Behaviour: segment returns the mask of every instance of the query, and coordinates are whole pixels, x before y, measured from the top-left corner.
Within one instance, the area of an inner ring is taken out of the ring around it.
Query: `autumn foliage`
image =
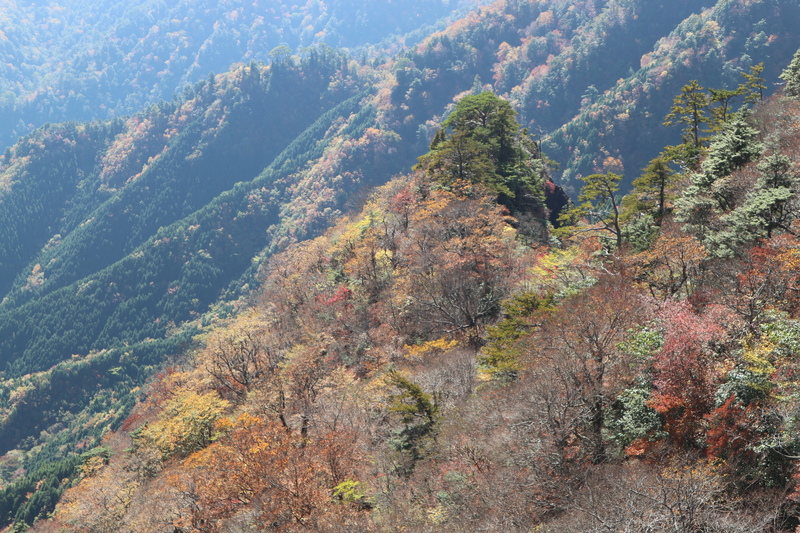
[[[37,523],[39,531],[276,531],[676,531],[789,532],[797,529],[800,322],[797,301],[798,242],[791,225],[736,242],[729,257],[715,254],[704,228],[679,217],[681,202],[659,207],[659,224],[634,240],[633,217],[614,217],[612,240],[590,219],[577,220],[563,241],[535,247],[519,235],[514,218],[498,202],[498,192],[479,182],[443,182],[423,169],[378,188],[366,202],[318,238],[293,245],[260,267],[260,291],[229,316],[218,315],[206,325],[198,348],[156,379],[122,430],[106,436],[107,455],[84,462],[79,483],[66,491],[51,519]],[[760,171],[758,156],[719,179]],[[750,197],[733,187],[729,200],[742,206]],[[678,177],[663,197],[680,198]],[[599,196],[592,196],[592,209],[600,209]]]

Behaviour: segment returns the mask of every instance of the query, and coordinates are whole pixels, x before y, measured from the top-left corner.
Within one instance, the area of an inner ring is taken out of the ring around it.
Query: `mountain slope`
[[[573,178],[600,170],[625,171],[629,183],[641,165],[680,137],[660,124],[676,93],[694,76],[713,86],[739,82],[739,72],[767,51],[775,56],[765,72],[776,73],[799,43],[797,28],[789,23],[798,7],[788,0],[719,2],[707,10],[704,2],[653,3],[634,1],[505,1],[484,7],[388,61],[370,55],[357,60],[323,46],[299,51],[276,50],[268,67],[254,61],[188,86],[180,97],[154,105],[129,118],[48,125],[18,140],[0,159],[0,449],[0,484],[10,487],[0,498],[0,517],[29,523],[42,509],[49,509],[81,466],[104,460],[101,437],[124,421],[148,376],[183,353],[192,353],[203,340],[197,333],[245,308],[270,257],[291,244],[320,234],[345,212],[360,208],[370,188],[409,168],[437,136],[440,149],[449,132],[440,128],[462,97],[491,88],[508,98],[564,172],[567,188],[577,189]],[[355,358],[360,372],[369,373],[375,363],[364,350],[387,330],[372,331],[366,307],[387,305],[380,317],[405,328],[408,344],[467,329],[480,344],[487,317],[496,318],[498,293],[481,293],[474,285],[461,289],[481,294],[475,309],[448,309],[459,298],[439,300],[434,288],[459,293],[459,284],[433,277],[434,286],[404,277],[404,295],[387,304],[379,294],[395,252],[366,248],[363,262],[307,265],[325,273],[325,294],[296,294],[324,305],[342,304],[360,333],[336,353]],[[351,268],[360,269],[375,301],[348,308],[348,288],[340,284]],[[465,231],[458,225],[439,231],[424,220],[414,235],[419,253],[430,253],[429,242]],[[426,186],[392,191],[392,217],[411,214],[411,197],[426,201]],[[154,66],[165,30],[159,26],[135,51]],[[466,215],[460,203],[441,214],[432,204],[424,212],[437,222]],[[477,320],[440,329],[442,308]],[[155,3],[138,13],[145,29],[166,6]],[[338,245],[346,249],[365,229],[357,224]],[[533,225],[542,230],[547,212],[537,204]],[[442,258],[429,256],[415,271],[418,276]],[[491,251],[482,250],[481,268],[496,260]],[[158,73],[131,68],[131,72],[150,81]],[[614,43],[626,43],[626,54],[613,55]],[[509,219],[508,235],[524,224]],[[69,101],[45,92],[42,101]],[[413,287],[433,291],[410,298]],[[45,499],[35,505],[26,499],[34,493]],[[524,161],[526,173],[542,161]],[[458,258],[447,256],[453,267],[463,266]],[[19,57],[38,57],[32,48]],[[521,175],[509,167],[506,179]],[[546,229],[536,239],[547,242]]]
[[[232,312],[232,302],[209,309],[224,293],[229,301],[245,295],[259,262],[276,250],[324,229],[361,187],[387,180],[397,165],[396,135],[382,128],[378,112],[340,54],[310,54],[303,62],[293,57],[267,68],[259,66],[239,67],[197,87],[194,99],[156,106],[124,122],[55,125],[36,132],[12,148],[4,166],[5,184],[0,209],[16,231],[5,234],[4,246],[13,252],[3,264],[6,295],[0,307],[0,338],[4,378],[0,384],[0,445],[8,454],[0,463],[18,465],[31,476],[55,467],[67,478],[76,472],[74,448],[87,449],[99,444],[104,431],[125,419],[140,386],[166,359],[191,345],[201,323]],[[4,524],[30,509],[42,510],[42,501],[20,510],[19,491],[30,492],[30,478],[19,479],[11,470],[2,482],[16,482],[0,504]],[[51,169],[63,166],[68,180],[53,188]],[[42,149],[49,146],[81,147],[69,156],[61,151]],[[19,463],[15,450],[30,450]]]
[[[66,0],[62,2],[39,4],[10,0],[3,2],[0,39],[0,97],[0,146],[12,144],[18,137],[47,122],[104,119],[137,111],[148,105],[171,97],[214,72],[226,71],[235,62],[268,61],[283,54],[280,45],[295,50],[317,45],[356,47],[388,41],[385,47],[397,46],[390,40],[402,41],[404,35],[435,23],[472,2],[450,2],[439,0],[418,0],[411,2],[341,0],[301,2],[247,2],[239,0],[222,4],[205,0],[185,0],[167,3],[151,0],[128,2]]]
[[[645,243],[609,244],[603,225],[580,220],[556,247],[534,249],[522,242],[493,193],[468,179],[442,187],[442,174],[427,171],[400,177],[377,189],[364,206],[317,238],[291,246],[263,266],[259,294],[244,311],[210,327],[190,361],[160,376],[122,429],[106,438],[106,458],[88,459],[80,483],[66,491],[51,520],[37,522],[34,531],[118,530],[124,532],[178,530],[367,531],[501,531],[702,530],[788,533],[797,529],[798,373],[800,240],[795,233],[800,215],[800,100],[778,95],[745,116],[733,116],[712,142],[701,172],[687,172],[669,185],[670,209]],[[725,233],[724,217],[748,204],[746,222],[753,233],[739,240],[732,256],[722,258],[709,245],[713,232]],[[694,196],[723,189],[730,204],[706,214],[717,219],[704,228],[686,222]],[[706,178],[719,182],[698,192],[684,186]],[[777,216],[792,220],[781,228],[755,223]],[[734,136],[744,120],[751,128],[748,138]],[[779,201],[766,210],[768,191]]]
[[[318,230],[342,206],[348,190],[363,180],[376,179],[365,165],[374,150],[386,150],[393,140],[375,128],[375,114],[356,97],[338,96],[342,104],[333,108],[325,72],[307,65],[295,67],[274,67],[265,73],[266,93],[256,83],[249,94],[242,90],[258,72],[249,67],[230,72],[230,86],[220,88],[220,97],[198,111],[200,123],[185,116],[186,110],[199,105],[195,100],[185,103],[172,115],[155,117],[166,122],[182,123],[178,128],[153,128],[154,137],[175,130],[174,137],[155,149],[156,157],[131,150],[131,157],[148,160],[143,170],[125,179],[98,166],[82,180],[83,194],[98,197],[95,209],[66,193],[57,207],[41,204],[43,211],[64,213],[53,235],[40,235],[41,253],[8,265],[6,272],[21,271],[2,303],[2,358],[6,370],[19,374],[46,368],[72,353],[85,353],[118,344],[162,337],[170,326],[195,316],[218,298],[222,290],[247,270],[254,256],[269,244],[268,230],[277,241],[282,236],[294,239]],[[29,205],[28,191],[13,184],[1,206]],[[116,147],[129,142],[130,131],[117,135],[106,151],[95,154],[95,160],[107,165]],[[310,166],[298,173],[291,160],[308,161]],[[335,178],[342,192],[335,193],[324,181]],[[139,116],[128,123],[138,127],[152,118]],[[20,174],[23,183],[38,180],[34,174]],[[316,172],[313,181],[305,184],[304,172]],[[56,129],[39,133],[49,137],[62,135]],[[321,81],[315,95],[312,74]],[[304,207],[303,220],[291,221]],[[302,79],[303,92],[292,84]],[[119,190],[111,192],[115,181],[121,183]],[[296,94],[305,100],[291,103]],[[298,138],[288,145],[294,130]],[[342,172],[337,176],[325,175],[333,171]]]
[[[795,2],[719,2],[714,7],[688,18],[660,40],[652,51],[642,56],[640,68],[588,99],[575,117],[549,135],[545,144],[550,153],[563,165],[563,179],[568,181],[578,175],[604,169],[603,160],[610,156],[622,162],[622,171],[632,180],[655,154],[652,148],[676,143],[676,131],[663,127],[662,123],[672,104],[672,99],[689,80],[696,79],[705,87],[734,89],[744,81],[740,75],[753,65],[763,63],[768,95],[777,84],[780,71],[800,44],[800,37],[791,21],[800,16],[800,7]]]
[[[711,1],[649,2],[641,1],[535,2],[501,0],[471,14],[444,31],[432,35],[395,64],[397,85],[392,92],[396,125],[409,124],[403,136],[433,134],[427,126],[414,133],[410,127],[422,123],[421,117],[433,116],[460,94],[480,86],[507,97],[519,112],[522,122],[542,137],[544,151],[561,166],[561,182],[573,192],[578,191],[576,178],[604,170],[603,163],[608,156],[618,163],[614,168],[630,184],[647,162],[679,134],[661,125],[680,87],[696,77],[703,86],[734,89],[743,81],[739,73],[748,71],[749,66],[762,62],[771,65],[764,74],[770,87],[777,81],[778,65],[786,64],[800,43],[800,35],[792,22],[799,15],[795,1]],[[633,113],[642,119],[627,121]],[[641,123],[642,129],[629,129]]]

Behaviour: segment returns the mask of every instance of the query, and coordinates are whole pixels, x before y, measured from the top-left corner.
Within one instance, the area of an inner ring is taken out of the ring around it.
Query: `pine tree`
[[[605,174],[596,174],[579,178],[585,183],[578,198],[578,204],[561,215],[560,221],[566,225],[573,225],[582,219],[586,219],[592,224],[598,224],[599,227],[589,229],[612,233],[617,249],[622,245],[623,235],[620,220],[620,204],[616,195],[619,190],[621,175],[609,172]],[[559,233],[567,235],[572,231],[568,227]]]
[[[779,77],[785,81],[784,94],[791,97],[800,97],[800,48],[794,56],[788,67],[783,71]]]
[[[773,232],[778,229],[791,232],[789,225],[797,215],[797,206],[795,201],[797,190],[797,178],[792,169],[793,165],[790,159],[779,151],[763,158],[757,167],[761,175],[757,181],[752,192],[742,207],[734,211],[731,216],[731,225],[738,229],[737,234],[742,236],[749,235],[753,239],[763,235],[771,237]]]
[[[701,174],[698,178],[698,184],[710,185],[713,181],[729,175],[735,170],[758,157],[762,150],[762,145],[757,141],[759,132],[750,126],[744,117],[737,115],[733,119],[729,120],[722,131],[715,136],[710,146],[708,155],[701,165]]]
[[[542,197],[543,173],[538,146],[516,120],[516,113],[508,102],[487,91],[479,94],[466,96],[459,101],[454,111],[444,122],[431,143],[431,151],[420,158],[415,169],[423,171],[435,181],[445,186],[457,189],[469,184],[483,184],[498,196],[498,201],[515,211],[521,204],[520,199],[524,196]]]
[[[727,121],[730,118],[733,98],[740,96],[744,90],[741,85],[737,90],[717,89],[709,89],[711,95],[710,102],[717,105],[711,109],[711,119],[710,130],[713,132],[721,131]]]
[[[696,168],[704,140],[701,136],[702,125],[708,123],[709,96],[704,92],[704,88],[700,86],[697,80],[693,80],[681,89],[681,93],[675,97],[669,113],[665,118],[664,125],[669,126],[676,124],[683,124],[682,140],[687,149],[687,162],[691,167]]]
[[[750,66],[750,74],[742,72],[741,76],[745,79],[744,83],[740,85],[739,90],[745,95],[744,100],[745,103],[754,104],[764,100],[764,91],[767,87],[765,83],[765,79],[761,75],[764,69],[764,62]]]
[[[655,215],[656,225],[660,226],[666,212],[667,190],[675,174],[669,166],[667,157],[662,155],[650,161],[651,162],[643,170],[643,174],[632,182],[634,190],[634,196],[643,197],[654,197],[656,202]]]

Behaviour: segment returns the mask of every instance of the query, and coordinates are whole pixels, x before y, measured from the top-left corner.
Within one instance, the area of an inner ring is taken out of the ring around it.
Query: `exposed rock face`
[[[561,186],[556,185],[550,178],[544,183],[545,200],[545,204],[549,212],[548,218],[553,227],[559,227],[558,218],[563,208],[565,208],[570,203],[570,199]]]

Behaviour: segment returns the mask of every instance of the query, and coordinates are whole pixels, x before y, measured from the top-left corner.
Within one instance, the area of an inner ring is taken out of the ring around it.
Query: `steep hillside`
[[[302,185],[290,183],[297,167],[282,168],[292,156],[311,163],[323,156],[323,149],[312,142],[330,143],[347,126],[340,121],[360,109],[346,135],[358,140],[372,123],[370,113],[359,105],[354,89],[330,90],[331,83],[347,66],[340,57],[309,58],[303,66],[280,65],[264,72],[258,67],[243,67],[197,90],[201,94],[179,105],[164,104],[122,123],[85,127],[69,125],[41,130],[12,148],[7,171],[11,173],[9,190],[2,198],[3,217],[15,231],[4,231],[2,327],[2,359],[5,369],[17,374],[46,368],[72,353],[86,353],[115,343],[162,337],[169,326],[186,320],[218,298],[221,290],[248,268],[254,255],[268,244],[265,231],[272,225],[279,232],[281,203],[303,195]],[[75,150],[57,151],[47,147],[85,144],[97,148],[77,160]],[[334,210],[343,198],[307,195],[311,205],[321,201]],[[314,220],[307,220],[298,230],[313,229]],[[64,165],[64,170],[54,176],[50,169]],[[324,178],[313,186],[324,187]],[[330,131],[334,119],[340,123]]]
[[[417,32],[475,2],[467,1],[420,0],[399,2],[354,0],[270,2],[187,0],[168,3],[150,0],[131,2],[64,0],[57,2],[33,3],[10,0],[2,3],[0,46],[0,146],[7,146],[29,131],[48,122],[103,119],[135,112],[150,104],[165,100],[214,72],[226,71],[233,62],[267,61],[309,46],[356,47],[383,43],[378,50],[400,47],[406,34]]]
[[[364,431],[388,413],[362,411],[360,407],[383,409],[374,401],[391,398],[396,386],[413,395],[417,387],[399,375],[374,381],[375,390],[367,392],[363,385],[390,367],[451,351],[461,338],[465,348],[449,358],[464,389],[436,401],[461,402],[472,390],[469,339],[478,340],[499,311],[499,303],[523,273],[523,261],[532,259],[532,251],[519,243],[496,202],[478,185],[467,191],[445,191],[421,176],[415,179],[398,179],[381,188],[360,212],[342,221],[323,237],[293,247],[268,263],[262,275],[263,290],[254,309],[228,321],[215,323],[189,366],[171,372],[151,398],[157,403],[141,405],[127,426],[139,429],[133,442],[123,433],[105,441],[115,452],[109,468],[99,468],[71,496],[56,524],[63,528],[104,528],[112,523],[126,531],[155,531],[166,527],[191,528],[194,520],[205,520],[214,531],[226,523],[243,525],[270,522],[279,530],[304,522],[303,530],[369,530],[369,509],[379,502],[368,503],[358,465],[371,439]],[[379,458],[382,470],[393,464],[412,472],[415,454],[421,455],[435,416],[432,410],[416,424],[417,413],[412,411],[375,429],[374,438],[398,440],[398,453]],[[240,451],[261,465],[274,464],[271,472],[254,468],[248,490],[225,482],[240,475],[228,469]],[[125,491],[127,503],[103,513],[89,504],[101,486]],[[210,491],[197,487],[197,515],[186,514],[185,502],[170,496],[201,480]],[[153,454],[152,475],[127,462],[139,454]],[[206,429],[187,433],[179,418],[201,416]],[[239,490],[253,491],[255,507],[236,499]],[[205,437],[230,422],[230,438]],[[327,506],[333,488],[338,486],[344,499],[333,507]],[[130,456],[117,451],[132,444],[139,452]],[[160,493],[156,507],[152,489]],[[430,402],[427,392],[418,401]],[[236,503],[217,506],[226,499]],[[220,418],[230,412],[229,422]]]
[[[261,267],[259,295],[244,312],[209,325],[192,357],[160,376],[121,430],[107,437],[103,454],[85,459],[80,483],[66,492],[51,519],[37,522],[34,531],[237,531],[255,529],[274,531],[655,531],[792,532],[798,527],[797,347],[800,337],[797,266],[800,250],[796,230],[800,214],[800,100],[781,96],[727,118],[697,170],[671,175],[662,219],[642,241],[635,222],[652,216],[641,180],[624,208],[626,229],[618,243],[609,236],[610,212],[597,224],[586,218],[562,229],[557,246],[532,248],[519,239],[512,219],[497,203],[491,166],[478,179],[454,181],[427,162],[448,151],[460,132],[457,127],[421,161],[418,172],[381,186],[358,212],[341,220],[322,237],[292,246]],[[587,203],[616,202],[596,183],[620,178],[612,173],[586,178],[582,196]],[[703,226],[694,218],[700,201],[716,202]],[[466,98],[454,113],[456,123],[483,97]],[[800,51],[791,80],[800,88]],[[482,126],[473,125],[467,138],[479,140]]]
[[[196,86],[191,100],[158,105],[125,121],[51,126],[35,132],[15,145],[3,159],[4,188],[0,201],[3,221],[3,300],[0,304],[0,349],[4,379],[0,388],[1,424],[0,443],[4,452],[23,449],[23,456],[5,454],[3,480],[18,480],[19,475],[73,456],[73,450],[94,447],[105,430],[126,417],[138,387],[167,357],[187,348],[201,321],[231,312],[231,303],[208,310],[224,293],[229,300],[244,294],[261,257],[325,228],[364,186],[387,180],[398,163],[388,156],[397,140],[394,134],[382,128],[377,114],[343,56],[326,52],[263,67],[241,67]],[[74,473],[77,462],[68,458],[59,480]]]
[[[785,65],[800,43],[800,35],[792,22],[800,15],[796,2],[789,0],[767,1],[699,1],[654,2],[635,0],[529,2],[518,0],[500,0],[462,19],[444,31],[432,35],[395,64],[397,83],[391,96],[397,110],[396,124],[408,124],[407,137],[422,118],[435,115],[456,96],[477,86],[489,89],[508,98],[519,112],[523,123],[542,138],[544,151],[561,166],[561,182],[575,193],[579,187],[578,177],[609,169],[624,174],[629,185],[649,160],[656,156],[664,145],[677,142],[677,132],[661,126],[680,87],[692,79],[698,79],[702,86],[735,90],[750,66],[763,62],[770,66],[764,73],[770,93],[779,71],[774,65]],[[416,133],[431,133],[425,127]]]
[[[429,127],[417,129],[453,101],[453,97],[478,85],[510,98],[525,124],[545,138],[547,151],[560,163],[564,180],[575,183],[575,177],[603,169],[607,159],[627,174],[628,184],[671,135],[659,125],[677,89],[694,77],[704,86],[733,89],[751,64],[784,64],[800,41],[794,24],[799,8],[790,0],[733,1],[689,0],[654,2],[640,0],[497,0],[427,38],[391,67],[399,84],[392,92],[392,103],[403,111],[395,118],[405,140],[431,132]],[[45,122],[94,119],[134,112],[160,99],[171,99],[176,92],[238,61],[270,61],[317,44],[356,47],[390,39],[355,55],[366,64],[379,65],[383,53],[395,53],[425,37],[428,26],[473,2],[371,2],[368,9],[357,2],[314,2],[269,6],[256,3],[228,2],[224,7],[187,0],[172,6],[150,1],[135,5],[79,2],[38,6],[12,2],[4,12],[6,33],[1,53],[5,56],[0,121],[8,127],[0,133],[6,145]],[[777,81],[775,68],[764,73],[770,86]]]
[[[631,392],[648,425],[617,439],[600,416],[623,416],[626,390],[661,371],[654,359],[619,377],[621,389],[602,392],[601,404],[575,414],[595,426],[574,425],[560,442],[547,442],[553,428],[515,434],[534,422],[470,398],[479,385],[472,373],[477,350],[490,394],[504,380],[521,383],[499,394],[510,405],[527,401],[516,395],[555,378],[535,365],[565,347],[538,334],[539,313],[576,295],[576,314],[610,291],[690,303],[691,319],[703,320],[713,297],[731,307],[747,305],[723,293],[757,289],[716,285],[711,272],[731,270],[731,279],[745,279],[756,271],[744,264],[754,241],[793,235],[795,183],[774,145],[793,147],[793,100],[759,107],[798,44],[797,5],[791,1],[497,0],[405,51],[399,43],[371,48],[356,58],[325,46],[270,49],[269,65],[253,60],[189,85],[178,95],[123,118],[48,124],[22,137],[0,157],[0,489],[0,525],[29,523],[49,513],[76,476],[124,479],[126,474],[100,468],[113,456],[138,476],[126,488],[152,502],[151,481],[186,496],[188,488],[156,475],[158,468],[196,484],[195,470],[181,471],[180,461],[225,436],[224,455],[249,424],[268,433],[280,426],[294,434],[286,453],[323,435],[316,409],[339,409],[316,402],[320,383],[337,399],[345,380],[365,403],[341,407],[371,434],[352,437],[380,472],[307,463],[330,477],[314,489],[313,514],[336,531],[342,524],[326,514],[333,479],[344,521],[389,530],[407,514],[422,531],[443,524],[469,531],[486,527],[503,530],[556,517],[571,498],[557,487],[536,485],[566,460],[567,491],[585,490],[575,472],[640,438],[705,451],[706,421],[715,416],[708,391],[730,381],[721,368],[747,368],[728,343],[747,343],[741,329],[697,342],[726,345],[708,380],[688,435],[673,432],[677,417],[645,388]],[[259,2],[221,13],[216,7],[152,2],[143,7],[105,6],[138,23],[114,28],[107,47],[87,50],[56,18],[73,12],[56,4],[24,5],[7,33],[31,31],[52,41],[47,51],[21,38],[0,41],[19,58],[3,66],[33,80],[40,65],[64,79],[18,101],[34,85],[8,89],[5,109],[59,118],[98,105],[110,114],[120,86],[133,91],[123,105],[138,106],[197,73],[226,46],[251,57],[276,27],[263,13],[278,14]],[[336,5],[310,2],[294,8],[282,35],[347,39],[353,23],[385,34],[390,23],[403,31],[418,26],[408,9],[431,16],[450,4],[386,2],[373,18],[339,20]],[[491,436],[499,426],[480,426],[478,411],[519,425],[498,429],[510,452],[485,449],[471,459],[495,472],[473,487],[466,469],[441,480],[429,438],[450,432],[452,450],[470,443],[457,424]],[[195,443],[142,440],[142,454],[123,455],[125,432],[99,447],[111,429],[134,430],[142,419],[165,427],[198,402],[225,425],[241,414],[258,418],[217,429],[206,425]],[[259,511],[248,493],[233,495],[221,480],[218,493],[198,495],[222,524]],[[694,146],[680,126],[661,125],[685,90],[705,102]],[[247,356],[252,335],[268,337],[267,366],[226,377],[217,355]],[[668,338],[668,309],[616,301],[635,318]],[[68,89],[85,72],[107,76],[122,68],[111,93]],[[492,497],[488,485],[515,487],[512,465],[523,466],[523,486],[538,486],[536,502],[511,492]],[[581,196],[560,218],[546,208],[558,190],[558,164],[567,189]],[[556,462],[536,472],[517,437],[539,443]],[[140,413],[124,423],[149,377],[171,364]],[[777,240],[770,272],[791,272],[793,244]],[[789,486],[789,467],[773,454],[795,454],[792,443],[772,453],[777,471],[755,475]],[[785,290],[766,306],[791,313],[793,278],[779,279]],[[97,3],[88,3],[84,32],[106,37],[99,16]],[[187,503],[166,498],[164,520],[186,521]],[[321,234],[347,212],[352,216],[326,236],[272,260],[274,254]],[[212,347],[228,322],[245,329],[226,345]],[[742,91],[711,103],[707,88],[739,88],[751,76]],[[435,486],[423,504],[416,483],[427,476]],[[503,498],[523,522],[496,515]],[[136,506],[126,507],[106,523],[132,519]],[[173,57],[174,39],[195,52]],[[75,64],[43,56],[67,50]],[[333,450],[351,437],[331,432]],[[76,496],[70,521],[88,504]],[[415,176],[389,182],[416,163]],[[756,341],[762,324],[746,319]],[[553,312],[564,322],[572,307]],[[258,293],[268,295],[247,315]],[[403,50],[387,60],[379,50]],[[614,255],[627,247],[644,255]],[[615,193],[633,189],[623,204]],[[250,393],[271,398],[251,404]],[[388,183],[372,200],[371,188]]]
[[[800,36],[792,21],[800,17],[800,7],[795,1],[775,2],[719,2],[714,7],[687,18],[668,34],[663,35],[651,52],[642,55],[640,65],[630,64],[632,71],[607,85],[597,85],[583,97],[580,110],[563,125],[549,134],[545,144],[552,156],[562,163],[564,182],[595,171],[613,170],[626,174],[628,180],[633,180],[655,154],[652,148],[677,143],[675,131],[664,128],[662,123],[672,104],[672,98],[689,80],[697,79],[704,88],[734,89],[743,82],[742,74],[749,74],[749,68],[760,63],[764,64],[765,94],[770,94],[779,83],[778,74],[800,44]],[[742,97],[733,101],[734,106],[743,105]],[[608,156],[615,159],[607,163]]]

